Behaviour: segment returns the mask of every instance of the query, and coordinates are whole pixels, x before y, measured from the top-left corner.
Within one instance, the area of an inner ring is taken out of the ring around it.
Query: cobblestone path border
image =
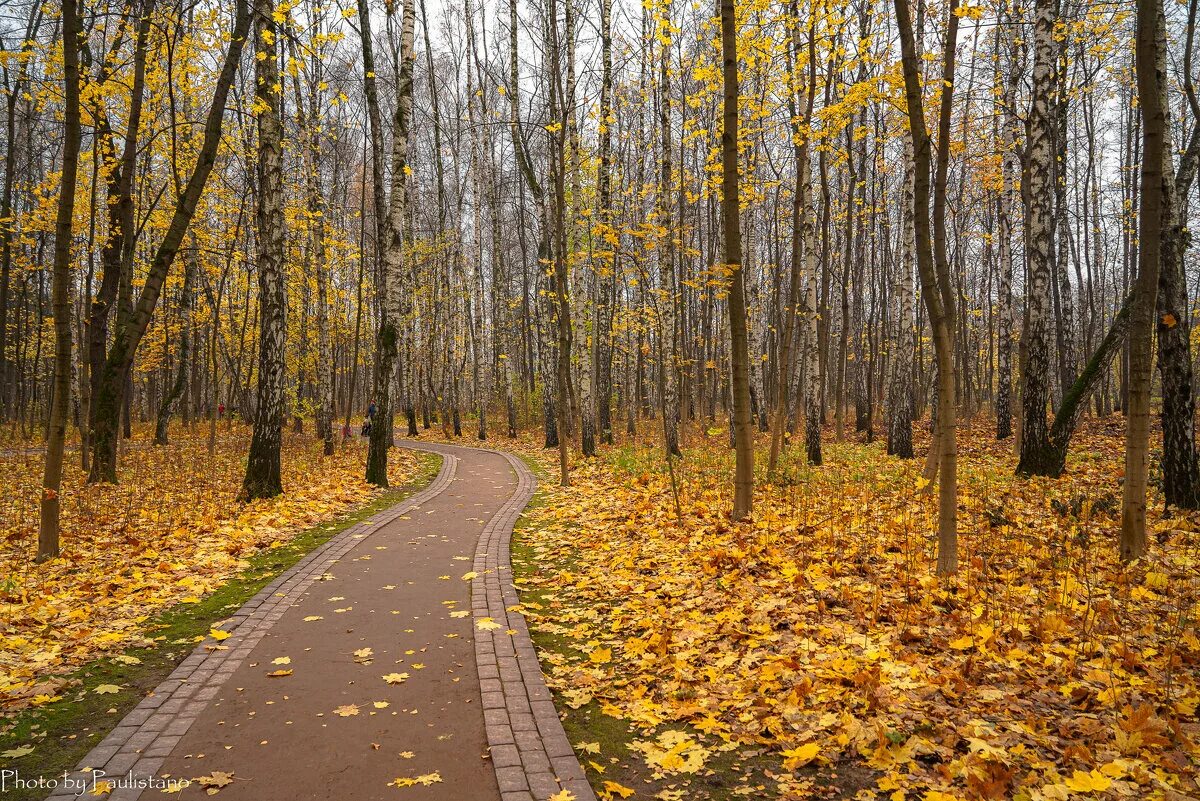
[[[68,781],[61,781],[49,799],[77,798],[78,781],[86,782],[87,792],[92,790],[94,771],[104,772],[98,776],[116,784],[108,801],[135,801],[146,787],[122,786],[154,778],[163,762],[201,713],[276,621],[298,600],[303,592],[367,534],[409,512],[440,494],[454,480],[458,459],[451,454],[445,454],[437,476],[424,490],[336,534],[270,583],[221,624],[231,635],[220,643],[208,637],[149,695],[142,700],[103,740],[86,755]],[[132,774],[133,783],[124,778]]]

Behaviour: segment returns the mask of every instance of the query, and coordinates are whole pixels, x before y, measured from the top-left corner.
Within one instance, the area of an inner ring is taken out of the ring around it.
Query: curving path
[[[519,602],[509,576],[509,542],[513,525],[534,492],[536,481],[524,463],[499,451],[405,441],[402,446],[441,454],[443,461],[438,477],[424,491],[338,534],[260,592],[221,627],[232,635],[220,642],[208,638],[83,760],[76,778],[92,785],[95,770],[114,783],[109,799],[161,798],[163,777],[224,783],[216,796],[224,801],[404,799],[458,801],[544,801],[565,788],[579,801],[595,799],[565,734],[542,676],[523,616],[508,609]],[[176,798],[209,798],[201,784],[191,783]],[[62,784],[51,799],[73,797],[79,791]]]

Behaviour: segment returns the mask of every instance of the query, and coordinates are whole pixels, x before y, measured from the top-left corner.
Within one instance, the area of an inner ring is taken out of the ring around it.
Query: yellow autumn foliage
[[[691,768],[687,752],[654,738],[688,725],[699,749],[737,743],[775,751],[785,771],[776,780],[783,797],[804,797],[821,765],[850,761],[874,772],[882,797],[935,798],[1174,797],[1171,793],[1194,794],[1200,735],[1200,642],[1194,630],[1200,586],[1195,514],[1153,520],[1157,535],[1150,558],[1124,568],[1116,558],[1122,442],[1119,424],[1087,422],[1062,480],[1016,478],[1009,447],[981,429],[961,433],[959,537],[962,569],[951,581],[934,576],[934,496],[917,488],[921,462],[885,456],[882,444],[825,444],[826,465],[811,469],[794,448],[775,482],[760,474],[752,523],[730,523],[732,458],[725,437],[696,435],[675,467],[681,519],[658,443],[616,449],[574,465],[571,488],[543,481],[544,504],[534,506],[518,536],[532,549],[536,566],[517,586],[543,595],[525,597],[530,627],[567,644],[544,656],[543,667],[562,704],[576,709],[595,701],[600,714],[619,717],[643,733],[634,745],[654,775]]]
[[[244,566],[246,556],[287,543],[295,534],[336,517],[372,499],[379,491],[362,481],[366,446],[353,440],[326,459],[313,437],[286,433],[282,456],[284,496],[245,505],[234,503],[242,480],[250,430],[221,426],[215,456],[207,455],[207,427],[172,430],[172,445],[156,448],[148,443],[151,432],[137,431],[123,458],[120,485],[85,485],[76,450],[69,453],[62,489],[63,557],[38,565],[31,561],[37,534],[42,451],[13,449],[0,454],[0,711],[13,711],[38,701],[38,683],[101,656],[118,654],[127,647],[146,644],[146,619],[172,604],[194,602],[218,588]],[[417,462],[411,451],[395,450],[389,458],[389,477],[393,485],[402,484],[415,473]]]

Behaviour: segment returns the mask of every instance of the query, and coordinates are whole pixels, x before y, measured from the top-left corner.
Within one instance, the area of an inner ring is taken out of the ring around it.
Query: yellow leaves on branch
[[[43,692],[38,685],[49,674],[64,673],[100,656],[119,657],[127,647],[151,645],[154,631],[146,631],[147,621],[170,604],[198,602],[246,566],[246,557],[288,543],[297,533],[331,520],[373,498],[379,491],[362,481],[365,448],[355,442],[326,459],[318,441],[286,433],[282,456],[284,496],[243,506],[234,503],[243,477],[249,431],[240,427],[228,432],[222,422],[215,456],[207,454],[207,427],[172,428],[173,444],[159,448],[149,445],[150,430],[137,430],[125,453],[118,485],[85,485],[75,452],[69,453],[62,486],[62,557],[37,566],[29,560],[36,541],[43,455],[38,451],[9,451],[0,456],[0,489],[6,502],[0,518],[0,711],[12,711],[32,705]],[[392,451],[388,478],[396,486],[415,473],[416,458],[406,451]],[[208,635],[217,642],[231,635],[216,627]]]

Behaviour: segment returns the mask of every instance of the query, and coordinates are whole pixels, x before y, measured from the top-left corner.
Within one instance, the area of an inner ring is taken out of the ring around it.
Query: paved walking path
[[[536,480],[522,462],[501,452],[405,441],[404,446],[442,454],[439,476],[424,491],[334,537],[268,586],[220,627],[232,634],[220,642],[208,638],[81,763],[79,778],[93,779],[83,770],[102,770],[113,784],[111,800],[159,799],[163,778],[208,780],[223,801],[291,801],[295,799],[541,801],[566,788],[579,801],[595,800],[562,727],[542,677],[511,580],[508,547],[513,524],[533,493]],[[206,789],[194,781],[178,798],[206,798]],[[77,793],[63,784],[51,798],[69,797]]]

